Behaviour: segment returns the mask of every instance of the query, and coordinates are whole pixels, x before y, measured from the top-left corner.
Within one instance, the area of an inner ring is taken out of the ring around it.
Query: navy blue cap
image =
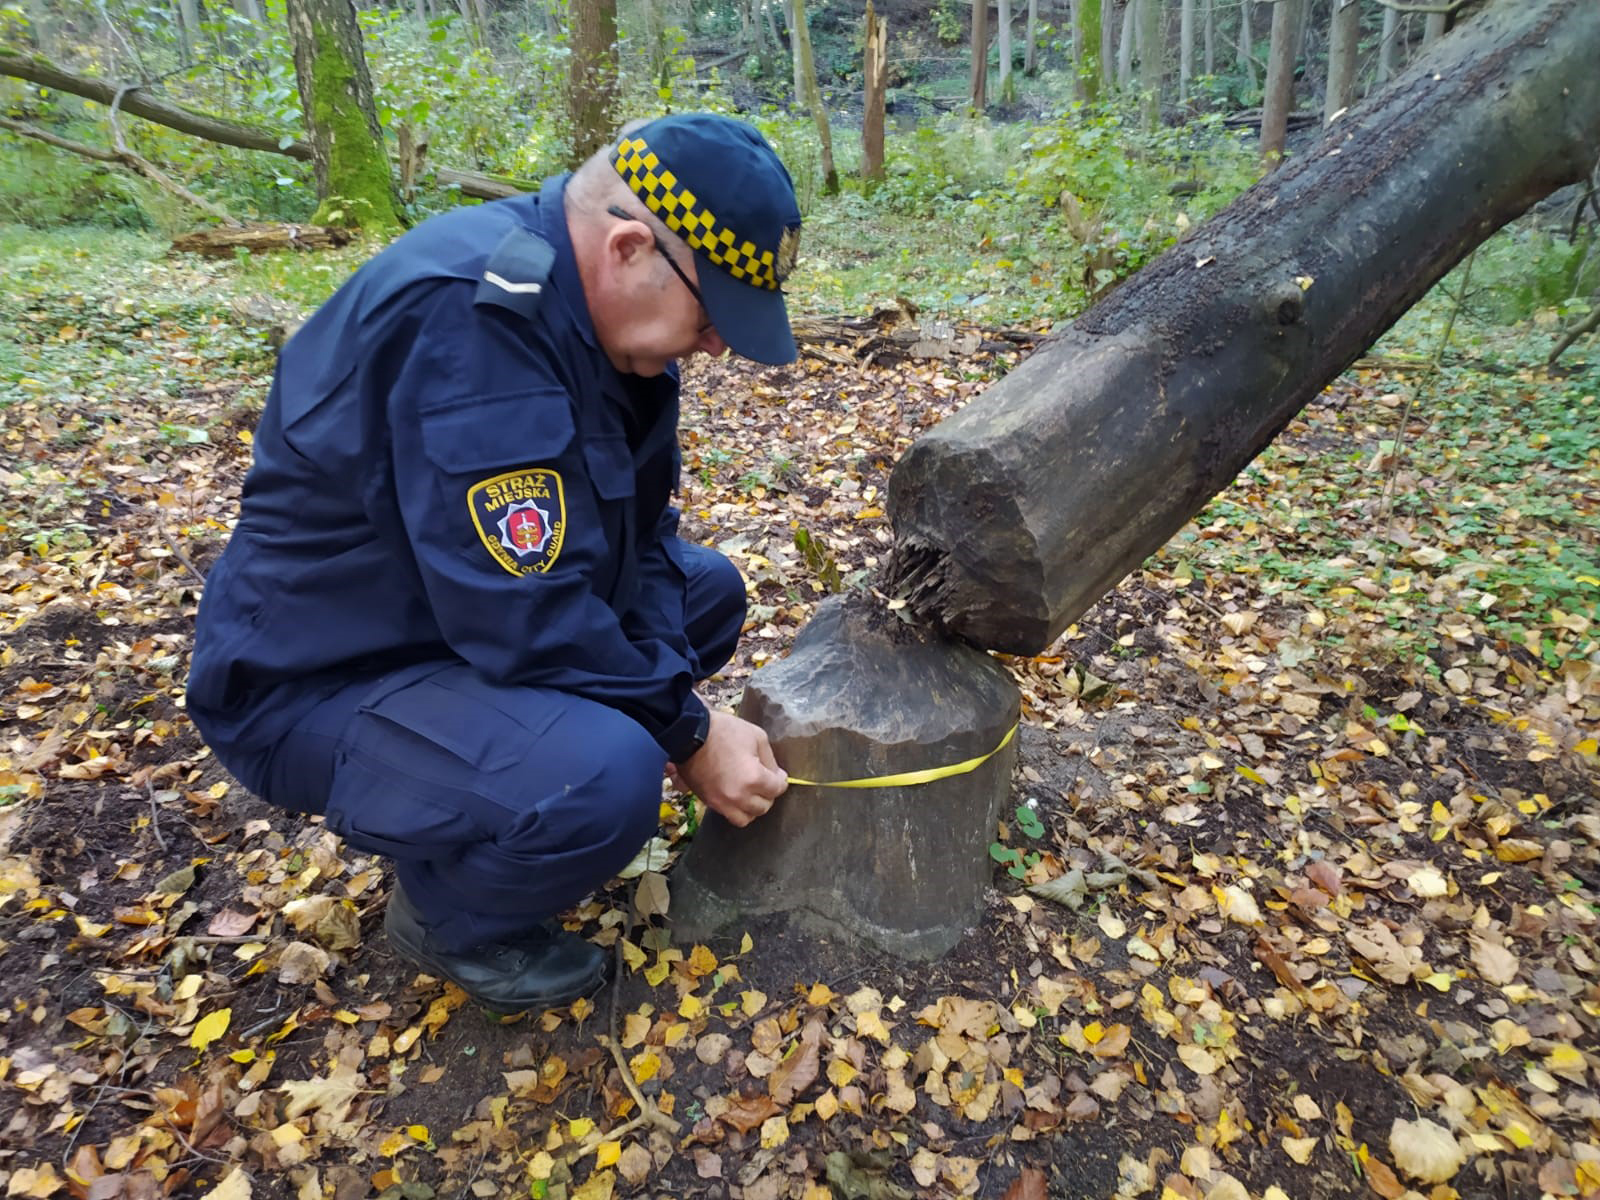
[[[682,114],[658,118],[622,137],[611,153],[611,162],[624,182],[667,227],[682,238],[694,251],[700,288],[708,314],[719,336],[736,354],[759,362],[782,365],[798,357],[781,287],[796,263],[801,221],[792,180],[773,149],[756,129],[744,122],[715,114]]]

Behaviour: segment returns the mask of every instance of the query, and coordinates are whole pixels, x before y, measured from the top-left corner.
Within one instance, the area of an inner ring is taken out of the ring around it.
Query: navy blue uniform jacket
[[[425,221],[361,268],[285,345],[258,432],[237,528],[206,582],[188,688],[190,714],[226,765],[266,751],[319,701],[362,677],[429,660],[463,659],[493,683],[555,689],[602,703],[635,718],[675,760],[705,711],[691,691],[697,669],[683,629],[685,583],[669,498],[678,478],[676,375],[647,380],[618,374],[596,344],[563,215],[564,176],[537,193],[449,213]]]

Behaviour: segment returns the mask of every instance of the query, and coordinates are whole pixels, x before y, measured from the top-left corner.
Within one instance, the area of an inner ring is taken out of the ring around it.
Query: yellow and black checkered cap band
[[[666,226],[738,281],[776,292],[782,282],[778,273],[778,246],[763,249],[722,222],[693,191],[689,190],[662,161],[642,137],[624,137],[612,152],[611,163],[627,185]]]

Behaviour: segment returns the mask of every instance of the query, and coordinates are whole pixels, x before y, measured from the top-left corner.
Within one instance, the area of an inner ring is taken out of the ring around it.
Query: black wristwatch
[[[711,716],[709,708],[702,707],[698,717],[693,726],[686,744],[687,748],[680,761],[686,760],[691,757],[703,747],[709,734]]]
[[[708,737],[711,719],[710,710],[697,702],[697,711],[683,714],[666,729],[658,740],[672,762],[679,764],[684,763],[703,747]]]

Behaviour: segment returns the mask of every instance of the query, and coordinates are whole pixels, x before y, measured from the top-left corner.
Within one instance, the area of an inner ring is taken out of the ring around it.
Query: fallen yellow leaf
[[[231,1008],[225,1008],[214,1011],[200,1020],[193,1029],[189,1041],[190,1046],[198,1050],[203,1050],[213,1042],[225,1034],[229,1026],[231,1018]]]

